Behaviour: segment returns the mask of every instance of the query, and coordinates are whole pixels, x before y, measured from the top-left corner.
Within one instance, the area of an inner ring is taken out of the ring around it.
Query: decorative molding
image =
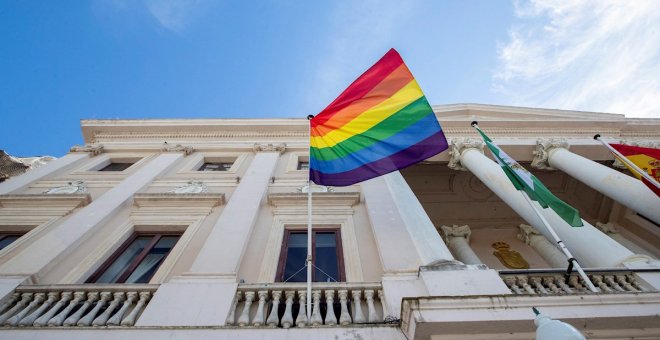
[[[225,204],[225,198],[224,193],[139,193],[134,195],[134,203],[139,208],[152,207],[165,208],[163,207],[174,208],[188,209],[191,208],[206,208],[208,209]]]
[[[207,193],[208,189],[207,185],[201,181],[192,180],[181,186],[175,188],[169,191],[169,193],[180,194],[190,194]]]
[[[596,226],[599,230],[608,235],[620,234],[618,229],[614,224],[610,222],[606,223],[596,222]]]
[[[544,170],[556,170],[549,165],[548,160],[550,153],[553,149],[560,148],[569,149],[569,144],[566,139],[556,138],[542,138],[537,140],[535,149],[533,152],[534,157],[531,164],[533,168]]]
[[[75,145],[71,147],[70,152],[86,152],[90,154],[90,158],[98,155],[102,153],[104,148],[105,147],[101,144],[87,144],[83,145]]]
[[[61,216],[66,215],[70,210],[85,206],[91,202],[91,198],[90,194],[87,193],[83,194],[31,194],[9,195],[0,195],[0,208],[44,208],[49,207],[53,208],[60,207],[68,211],[62,211]]]
[[[536,237],[544,237],[539,231],[530,225],[524,224],[520,224],[519,227],[519,232],[517,235],[518,239],[519,239],[529,245],[530,245],[533,238]]]
[[[463,166],[460,161],[460,158],[463,152],[470,149],[475,149],[479,151],[483,154],[484,152],[484,144],[481,139],[473,138],[455,138],[451,140],[449,148],[449,154],[450,158],[448,164],[448,166],[450,169],[462,171],[468,171],[468,169]]]
[[[359,203],[360,199],[360,194],[357,192],[321,192],[313,194],[314,209],[322,209],[331,207],[344,208],[349,208]],[[270,193],[268,196],[268,203],[275,208],[283,208],[290,207],[294,208],[299,207],[307,208],[307,200],[308,198],[306,193]]]
[[[312,193],[324,193],[333,192],[335,191],[333,187],[320,185],[312,184],[311,189],[312,187]],[[303,193],[308,193],[309,189],[309,185],[305,185],[300,187],[296,188],[297,191]]]
[[[286,149],[286,143],[280,143],[276,144],[268,143],[269,144],[261,143],[255,143],[253,147],[253,151],[256,152],[276,152],[283,153]]]
[[[166,142],[164,142],[161,148],[161,151],[166,152],[183,152],[186,157],[194,152],[194,148],[191,146],[184,146],[180,144],[172,145],[171,145]]]
[[[49,188],[42,193],[50,195],[57,194],[68,194],[87,193],[88,189],[86,183],[80,179],[76,181],[70,181],[65,185],[58,186]]]
[[[466,239],[468,243],[470,242],[471,230],[468,225],[461,225],[463,226],[455,225],[451,226],[443,225],[441,228],[442,234],[446,240],[451,237],[461,237]]]

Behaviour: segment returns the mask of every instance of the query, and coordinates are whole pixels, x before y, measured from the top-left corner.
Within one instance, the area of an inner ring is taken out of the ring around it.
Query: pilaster
[[[468,225],[459,226],[457,225],[450,226],[442,225],[441,230],[445,241],[452,252],[458,260],[466,264],[482,264],[482,262],[469,245],[470,241],[471,231]]]

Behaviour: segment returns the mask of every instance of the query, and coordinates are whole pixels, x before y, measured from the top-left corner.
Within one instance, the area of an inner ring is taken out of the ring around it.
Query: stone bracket
[[[563,148],[568,150],[569,146],[568,142],[564,139],[546,138],[536,140],[536,146],[533,152],[534,157],[531,164],[533,168],[544,170],[556,170],[550,166],[548,160],[551,150],[557,148]]]
[[[462,153],[470,149],[475,149],[479,151],[483,154],[484,152],[484,144],[481,139],[473,138],[456,138],[451,140],[449,148],[449,154],[450,158],[447,166],[451,169],[461,171],[469,171],[461,164],[460,159]]]
[[[98,155],[102,153],[104,148],[105,147],[101,144],[86,144],[84,145],[74,145],[74,146],[70,148],[70,152],[75,152],[79,153],[86,152],[90,154],[90,158]]]
[[[263,143],[255,143],[253,147],[253,151],[256,152],[276,152],[283,153],[286,149],[286,144],[284,143],[273,144],[271,143],[267,144]]]

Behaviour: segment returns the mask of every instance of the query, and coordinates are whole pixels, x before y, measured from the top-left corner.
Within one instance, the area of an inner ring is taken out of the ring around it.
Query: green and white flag
[[[544,208],[551,208],[565,221],[573,227],[579,227],[583,226],[582,220],[577,210],[561,200],[554,195],[543,185],[541,181],[514,160],[502,150],[487,136],[480,130],[478,126],[473,125],[481,135],[492,154],[514,186],[518,190],[522,190],[527,194],[529,198],[537,202]]]

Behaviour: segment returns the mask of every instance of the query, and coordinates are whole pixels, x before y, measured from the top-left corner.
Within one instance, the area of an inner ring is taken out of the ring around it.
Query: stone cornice
[[[26,207],[65,207],[72,209],[85,206],[91,202],[91,198],[90,194],[87,193],[83,194],[29,194],[7,195],[0,195],[0,207],[17,207],[21,208]]]
[[[353,207],[352,206],[359,203],[360,195],[358,192],[330,192],[326,193],[313,193],[313,203],[315,207],[326,206]],[[268,195],[268,202],[271,206],[278,207],[298,207],[302,206],[306,207],[308,197],[307,193],[272,193]]]
[[[192,193],[188,194],[166,193],[140,193],[134,195],[134,203],[138,208],[151,207],[157,207],[161,208],[166,207],[174,207],[178,208],[195,207],[195,208],[202,207],[210,208],[222,205],[225,203],[225,197],[223,193]]]

